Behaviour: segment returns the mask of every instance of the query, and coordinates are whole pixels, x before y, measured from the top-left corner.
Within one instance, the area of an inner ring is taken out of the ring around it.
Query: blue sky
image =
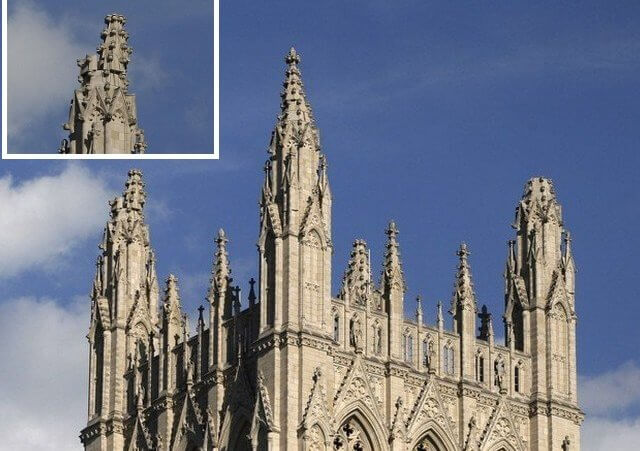
[[[169,0],[139,1],[114,0],[99,8],[97,2],[26,0],[9,0],[9,68],[9,114],[9,150],[15,152],[48,153],[57,149],[66,132],[60,126],[67,121],[69,105],[74,89],[79,88],[76,60],[97,49],[106,14],[117,12],[127,16],[126,27],[130,34],[129,42],[134,51],[129,65],[130,91],[137,96],[139,122],[154,153],[210,153],[213,148],[213,58],[213,4],[207,0],[194,0],[179,2]]]
[[[5,268],[0,287],[0,301],[29,298],[39,309],[46,300],[81,317],[88,306],[88,294],[98,244],[107,215],[106,197],[120,191],[130,166],[144,170],[149,199],[147,216],[162,278],[173,271],[181,280],[184,303],[192,316],[205,293],[213,251],[213,236],[220,226],[227,231],[232,268],[242,284],[257,273],[258,196],[269,137],[278,109],[285,53],[292,44],[302,55],[302,73],[320,130],[333,192],[334,284],[335,293],[354,238],[364,238],[370,246],[375,272],[380,270],[387,221],[396,219],[408,288],[406,314],[413,314],[415,294],[423,294],[427,322],[433,323],[436,301],[449,302],[456,262],[455,251],[461,240],[468,244],[477,297],[493,312],[498,332],[503,307],[502,274],[515,208],[527,178],[540,175],[552,178],[572,236],[577,267],[578,361],[590,428],[590,439],[616,438],[640,425],[640,361],[637,319],[640,315],[637,254],[640,249],[639,130],[640,98],[640,8],[635,2],[596,3],[512,2],[499,5],[405,2],[402,7],[386,2],[231,2],[221,5],[221,161],[90,162],[75,166],[64,162],[0,162],[0,178],[13,202],[32,202],[31,192],[49,192],[53,205],[63,204],[86,188],[85,209],[45,217],[33,230],[54,243],[34,246],[30,236],[23,238],[34,248],[14,258],[24,263],[17,269]],[[198,132],[178,121],[167,127],[170,113],[182,118],[191,98],[200,98],[210,69],[209,57],[196,57],[210,42],[199,14],[190,15],[184,32],[155,46],[152,27],[172,19],[148,13],[129,12],[134,65],[139,52],[154,58],[170,73],[173,86],[139,91],[140,118],[152,151],[191,152],[190,145],[211,141],[211,128]],[[80,30],[94,47],[104,11],[91,13],[84,3],[78,14],[95,17],[96,26]],[[34,139],[47,140],[44,121],[34,129]],[[57,127],[66,114],[67,98],[53,123]],[[142,106],[143,95],[152,105],[175,104],[171,109]],[[596,394],[605,393],[618,402],[609,405]],[[185,65],[165,67],[167,61],[186,61]],[[136,17],[146,32],[135,34]],[[60,18],[60,6],[49,15]],[[593,443],[584,449],[603,449]]]

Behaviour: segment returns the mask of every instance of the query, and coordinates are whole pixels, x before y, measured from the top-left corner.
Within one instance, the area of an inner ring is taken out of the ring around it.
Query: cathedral
[[[147,147],[143,130],[138,127],[137,116],[136,97],[128,91],[129,81],[127,75],[127,68],[133,51],[128,44],[129,33],[124,29],[126,18],[118,13],[105,16],[105,27],[101,34],[102,42],[97,48],[97,54],[88,55],[84,58],[77,60],[80,71],[78,79],[81,86],[75,90],[71,102],[68,121],[62,127],[69,132],[68,139],[63,140],[58,152],[64,154],[143,154]]]
[[[386,230],[386,247],[380,276],[375,278],[366,241],[355,240],[338,293],[332,295],[332,197],[326,159],[320,146],[319,133],[301,78],[299,54],[293,49],[288,53],[279,114],[269,143],[260,195],[257,280],[251,279],[244,291],[233,278],[227,244],[234,234],[218,231],[206,304],[200,307],[193,336],[181,304],[178,278],[170,274],[160,289],[149,229],[143,216],[147,197],[141,171],[130,170],[123,195],[110,202],[110,218],[104,230],[92,288],[89,351],[88,423],[79,436],[86,450],[252,450],[473,451],[579,450],[583,415],[577,401],[575,274],[570,235],[566,228],[552,181],[538,176],[527,181],[515,212],[515,238],[508,242],[504,275],[504,343],[497,342],[492,315],[476,302],[468,245],[459,245],[453,291],[448,311],[438,303],[435,324],[425,324],[421,299],[415,300],[415,311],[405,312],[405,282],[398,225],[391,221]],[[75,95],[127,104],[124,58],[108,64],[109,41],[122,50],[126,45],[119,17],[111,18],[104,34],[105,44],[99,58],[82,61],[83,87]],[[81,122],[82,135],[70,142],[75,152],[83,150],[89,131],[109,129],[111,123],[96,109],[89,115],[80,112],[72,102],[71,134],[80,132],[74,117],[94,118],[91,123]],[[453,330],[445,327],[445,314],[452,314]],[[107,147],[89,140],[96,152]]]

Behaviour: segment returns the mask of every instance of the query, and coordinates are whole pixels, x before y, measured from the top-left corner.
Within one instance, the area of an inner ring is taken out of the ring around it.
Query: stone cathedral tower
[[[582,413],[577,403],[575,337],[575,270],[570,241],[552,183],[545,178],[531,178],[516,209],[515,240],[509,242],[505,272],[505,343],[496,343],[492,314],[476,300],[469,247],[460,244],[450,307],[454,329],[446,329],[442,302],[434,306],[436,321],[425,325],[422,299],[418,296],[413,319],[405,314],[407,286],[403,272],[399,230],[394,222],[389,223],[380,279],[375,278],[366,241],[355,240],[338,295],[331,295],[331,191],[317,127],[302,81],[299,56],[293,48],[288,54],[281,108],[270,140],[261,193],[258,244],[258,281],[250,279],[246,297],[232,277],[227,234],[221,229],[216,236],[210,284],[192,336],[182,307],[177,277],[168,275],[161,304],[149,232],[143,214],[146,196],[140,171],[130,171],[123,196],[111,202],[111,214],[100,249],[92,293],[90,340],[89,419],[80,436],[86,450],[352,450],[473,451],[579,450]]]
[[[144,153],[146,146],[143,130],[138,127],[136,97],[128,91],[129,81],[127,75],[127,69],[133,49],[128,45],[129,34],[124,28],[126,21],[124,16],[117,14],[109,14],[105,19],[106,25],[101,34],[102,42],[97,49],[97,54],[89,55],[77,61],[80,71],[78,79],[81,85],[74,93],[71,103],[68,122],[63,125],[64,129],[69,131],[69,138],[63,141],[59,153],[84,154],[131,154]]]

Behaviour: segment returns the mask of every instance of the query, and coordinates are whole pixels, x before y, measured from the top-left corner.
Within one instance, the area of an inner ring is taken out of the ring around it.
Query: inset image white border
[[[92,155],[86,154],[53,154],[8,153],[7,88],[7,50],[8,0],[2,0],[2,159],[27,160],[64,160],[85,159],[89,160],[98,159],[205,159],[219,159],[219,123],[219,116],[220,112],[219,103],[219,69],[220,29],[219,24],[220,0],[213,0],[214,8],[213,26],[214,30],[214,44],[213,59],[214,71],[213,84],[214,88],[213,97],[213,131],[214,135],[213,152],[198,154],[191,153],[157,154],[96,154]]]

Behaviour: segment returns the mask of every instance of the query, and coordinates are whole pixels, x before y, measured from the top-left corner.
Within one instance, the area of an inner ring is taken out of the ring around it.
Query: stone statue
[[[496,384],[499,388],[501,392],[506,391],[506,388],[504,384],[504,378],[506,370],[505,369],[505,365],[504,360],[500,358],[500,359],[496,360],[495,367],[495,376]]]
[[[361,325],[359,319],[353,319],[351,325],[350,338],[351,344],[355,349],[357,351],[361,351],[363,344],[363,337]]]

